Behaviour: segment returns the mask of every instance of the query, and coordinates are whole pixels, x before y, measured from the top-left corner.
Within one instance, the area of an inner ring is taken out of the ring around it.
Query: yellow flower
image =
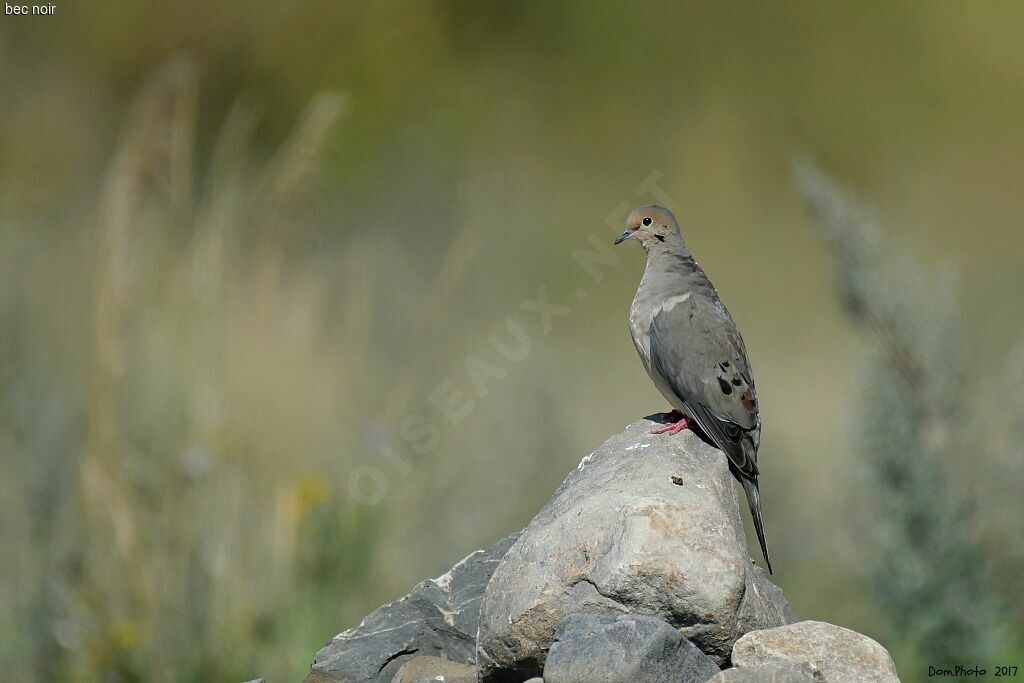
[[[297,480],[293,486],[289,496],[290,502],[290,516],[295,523],[302,521],[313,507],[328,500],[330,496],[330,490],[324,478],[318,475],[308,475]]]
[[[114,622],[110,631],[110,639],[115,648],[123,650],[129,650],[134,648],[139,643],[141,635],[141,629],[139,624],[136,620],[123,619],[119,619]]]

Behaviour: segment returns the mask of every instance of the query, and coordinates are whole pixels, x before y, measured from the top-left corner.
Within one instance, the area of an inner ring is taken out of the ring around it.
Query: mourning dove
[[[673,408],[670,423],[652,432],[673,434],[697,426],[709,440],[727,455],[731,471],[744,487],[759,542],[770,573],[771,565],[764,532],[758,485],[757,451],[760,440],[760,420],[753,377],[742,337],[716,290],[683,241],[676,220],[669,210],[655,205],[637,208],[628,217],[626,230],[615,240],[615,245],[630,239],[640,242],[646,253],[646,268],[630,310],[630,333],[644,366],[657,388]]]

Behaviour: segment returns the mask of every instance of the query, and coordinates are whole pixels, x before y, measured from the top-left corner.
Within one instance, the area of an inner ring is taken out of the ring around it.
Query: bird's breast
[[[635,299],[631,308],[629,321],[631,336],[638,353],[649,374],[651,370],[650,359],[650,330],[653,317],[649,311],[645,311],[643,306]]]

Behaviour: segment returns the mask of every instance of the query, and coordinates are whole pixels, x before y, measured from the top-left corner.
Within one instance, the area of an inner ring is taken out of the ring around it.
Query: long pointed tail
[[[769,573],[772,574],[772,567],[765,536],[758,485],[756,479],[749,479],[741,475],[739,478],[743,486],[751,512],[753,521],[760,545]]]

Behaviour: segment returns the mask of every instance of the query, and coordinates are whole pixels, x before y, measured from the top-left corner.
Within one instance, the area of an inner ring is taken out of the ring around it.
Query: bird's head
[[[628,239],[637,239],[648,251],[653,247],[663,244],[668,240],[679,241],[679,229],[675,218],[669,209],[656,205],[649,205],[634,209],[630,214],[626,223],[626,230],[614,240],[616,245]]]

